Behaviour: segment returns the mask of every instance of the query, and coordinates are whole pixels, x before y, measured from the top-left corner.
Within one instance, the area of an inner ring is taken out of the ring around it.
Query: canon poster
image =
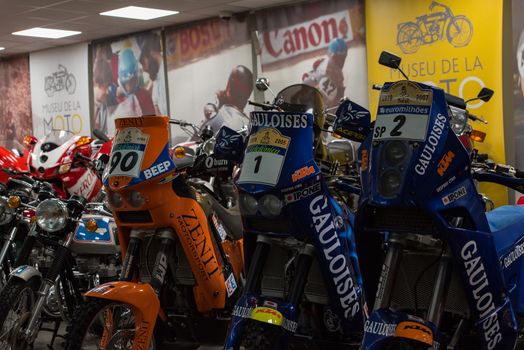
[[[195,127],[175,125],[171,128],[172,142],[177,143],[198,138],[198,130],[208,126],[216,133],[223,124],[238,129],[249,123],[248,115],[251,109],[247,102],[253,90],[252,55],[248,32],[247,17],[237,16],[228,21],[219,18],[197,22],[189,25],[166,31],[166,39],[171,117],[193,123]]]
[[[101,130],[110,136],[114,136],[115,128],[115,119],[123,117],[151,115],[168,115],[164,64],[161,32],[155,31],[137,34],[112,41],[97,42],[93,45],[92,54],[92,63],[94,128]]]
[[[87,43],[31,53],[30,62],[32,114],[35,136],[41,138],[52,130],[64,130],[76,135],[90,135],[91,131],[90,124],[88,71],[88,48]]]
[[[363,1],[331,1],[310,2],[257,12],[256,16],[262,74],[269,79],[270,85],[275,92],[293,83],[305,83],[317,88],[323,93],[326,107],[336,107],[342,97],[347,96],[361,105],[368,106],[364,11]],[[266,93],[268,99],[272,98]]]
[[[32,126],[31,111],[30,89],[29,70],[29,61],[28,56],[20,56],[11,58],[0,60],[0,95],[3,97],[0,100],[0,122],[3,126],[0,130],[0,145],[12,149],[23,151],[22,143],[24,136],[32,134],[33,130]]]

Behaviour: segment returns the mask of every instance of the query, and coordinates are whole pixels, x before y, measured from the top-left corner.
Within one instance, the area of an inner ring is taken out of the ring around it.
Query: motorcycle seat
[[[237,240],[241,239],[243,237],[242,228],[243,230],[242,224],[241,217],[238,205],[234,207],[228,209],[223,206],[215,199],[211,196],[209,196],[212,207],[215,212],[226,227],[226,232],[230,235],[232,239]]]
[[[524,206],[516,205],[504,205],[486,213],[487,221],[488,221],[491,232],[499,231],[519,221],[524,221]]]

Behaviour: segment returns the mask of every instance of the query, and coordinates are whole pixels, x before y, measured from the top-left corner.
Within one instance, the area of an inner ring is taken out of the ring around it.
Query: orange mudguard
[[[148,284],[136,283],[124,281],[118,281],[114,282],[109,282],[92,289],[83,295],[88,297],[92,297],[109,300],[130,305],[134,309],[135,321],[135,339],[132,350],[139,350],[147,348],[147,344],[150,344],[160,307],[159,301],[152,287]]]

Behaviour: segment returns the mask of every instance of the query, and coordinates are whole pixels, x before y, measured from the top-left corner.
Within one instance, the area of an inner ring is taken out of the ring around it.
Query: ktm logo
[[[443,176],[446,171],[449,167],[449,166],[452,162],[455,156],[455,154],[450,150],[445,154],[439,162],[437,171],[440,176]]]
[[[308,166],[310,167],[304,167],[297,170],[292,174],[292,181],[295,182],[315,172],[315,170],[313,166]]]
[[[431,336],[433,334],[424,327],[418,326],[420,325],[406,324],[403,329],[406,330],[410,330],[408,329],[421,331]]]
[[[255,313],[269,314],[279,319],[283,318],[282,317],[282,315],[277,311],[270,308],[257,308],[255,311]]]

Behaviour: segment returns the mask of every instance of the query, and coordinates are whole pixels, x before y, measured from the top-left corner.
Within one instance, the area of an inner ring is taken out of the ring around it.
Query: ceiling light
[[[82,33],[78,31],[61,30],[57,29],[44,28],[36,27],[34,28],[11,33],[14,35],[27,36],[45,38],[57,39],[75,35]]]
[[[4,50],[6,48],[4,47],[0,47],[0,51]]]
[[[179,13],[178,11],[174,11],[157,9],[141,7],[133,6],[129,6],[122,8],[113,10],[100,13],[100,15],[127,18],[143,20],[148,20],[166,16],[173,15]]]

